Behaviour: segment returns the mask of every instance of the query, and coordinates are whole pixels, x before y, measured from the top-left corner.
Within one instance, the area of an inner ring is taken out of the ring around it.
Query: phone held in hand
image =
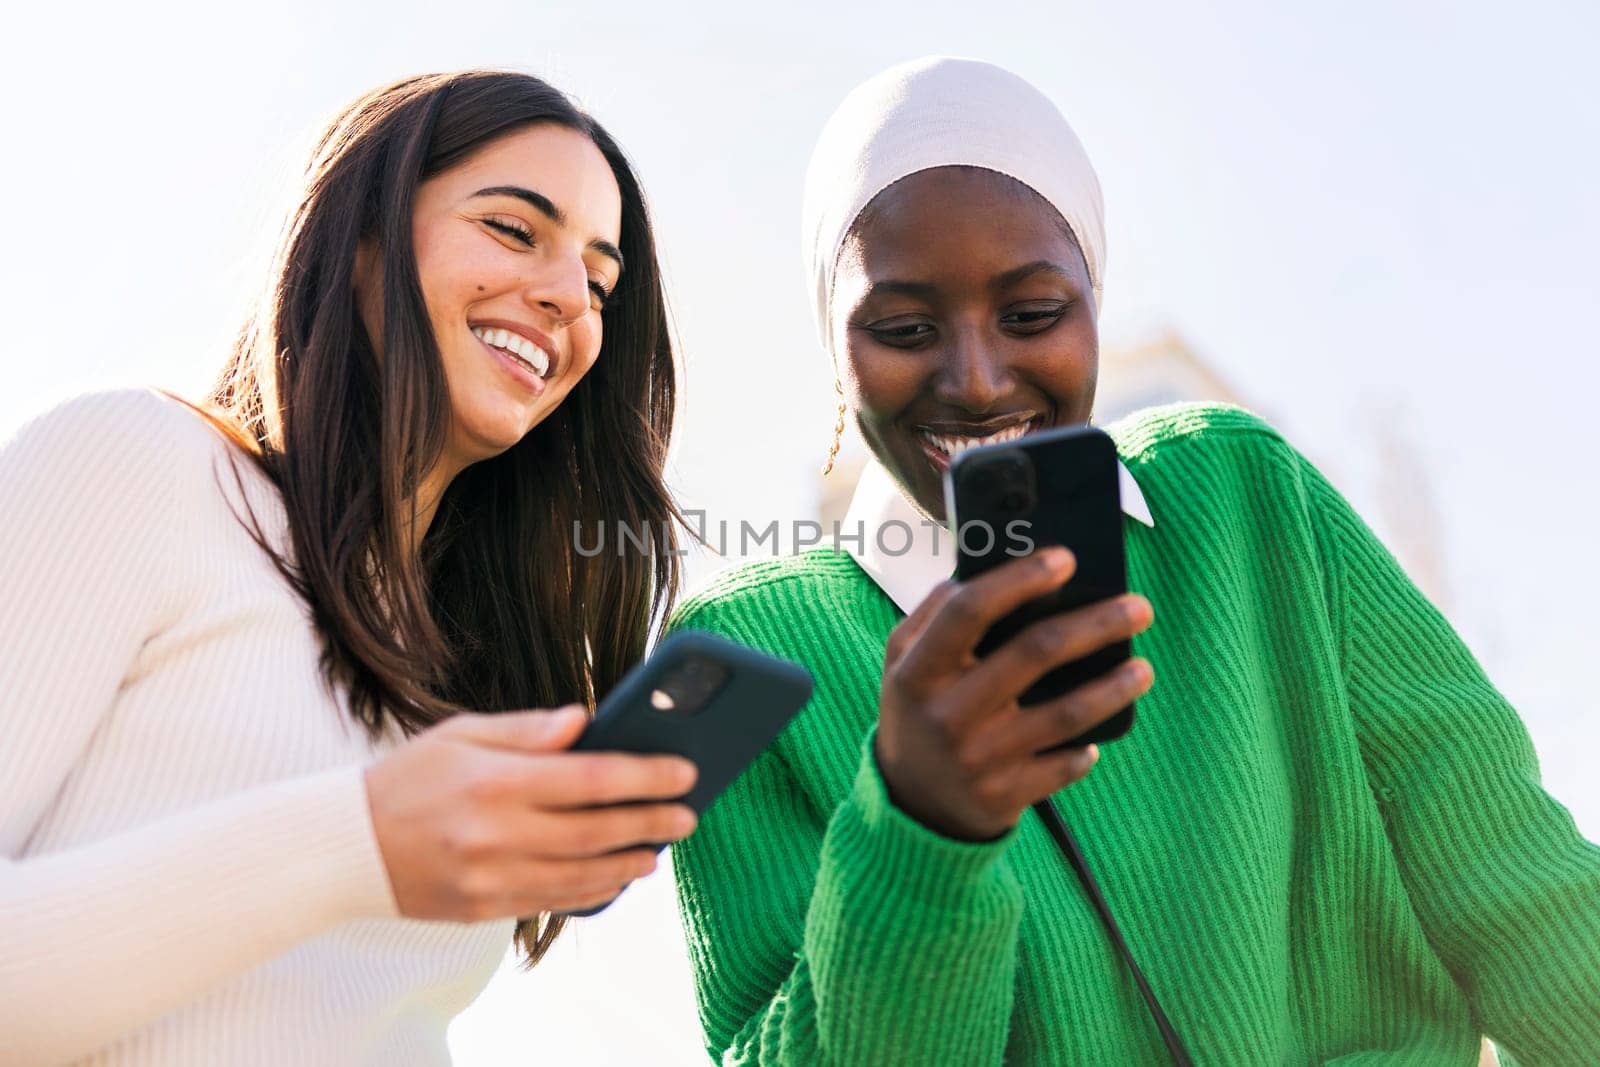
[[[698,766],[698,780],[681,801],[701,814],[778,735],[810,698],[814,682],[807,668],[705,632],[687,630],[674,633],[662,641],[648,659],[631,670],[601,701],[595,717],[574,745],[573,750],[681,755]],[[607,904],[570,915],[592,915],[604,909]]]
[[[1076,573],[1061,589],[1029,603],[994,625],[976,647],[980,657],[1003,645],[1034,622],[1127,592],[1127,580],[1117,454],[1112,438],[1094,427],[1079,426],[1038,432],[1007,443],[970,448],[953,459],[945,475],[946,515],[957,546],[956,578],[964,581],[1041,548],[1063,544],[1076,556]],[[1018,701],[1026,707],[1056,698],[1112,670],[1131,656],[1131,642],[1124,640],[1046,673]],[[1109,741],[1125,735],[1134,724],[1133,704],[1062,747]]]

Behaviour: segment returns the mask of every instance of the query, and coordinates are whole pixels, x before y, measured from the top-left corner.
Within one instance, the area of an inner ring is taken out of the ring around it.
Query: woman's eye
[[[484,219],[484,224],[496,231],[512,238],[530,247],[534,244],[532,230],[520,223],[493,219]]]
[[[590,281],[589,286],[592,298],[591,302],[594,309],[603,311],[612,294],[600,281]]]
[[[922,322],[875,325],[866,327],[875,340],[885,344],[902,347],[908,347],[925,341],[933,335],[934,329],[931,324]]]
[[[1002,324],[1015,331],[1026,333],[1040,332],[1052,325],[1066,313],[1068,305],[1064,304],[1017,309],[1003,314],[1001,318]]]

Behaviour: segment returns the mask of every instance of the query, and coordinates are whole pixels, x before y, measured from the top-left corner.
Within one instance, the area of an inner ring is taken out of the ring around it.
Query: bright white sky
[[[796,236],[802,168],[821,123],[849,87],[893,62],[936,51],[993,59],[1035,81],[1063,106],[1096,162],[1106,194],[1110,234],[1104,336],[1116,343],[1172,326],[1308,451],[1336,467],[1344,489],[1369,514],[1377,501],[1371,421],[1388,417],[1412,446],[1441,516],[1453,621],[1528,720],[1550,784],[1592,837],[1600,837],[1600,785],[1590,769],[1600,740],[1600,708],[1586,674],[1600,636],[1596,443],[1600,291],[1600,78],[1592,59],[1600,9],[1585,3],[1126,3],[809,4],[793,18],[756,5],[636,3],[340,3],[282,0],[271,5],[26,5],[0,44],[0,105],[7,141],[1,281],[7,342],[0,358],[0,433],[54,400],[91,387],[135,382],[198,390],[209,378],[258,278],[286,184],[316,123],[357,92],[405,74],[483,64],[527,69],[578,95],[611,129],[637,163],[655,206],[688,372],[674,482],[686,504],[729,519],[809,516],[832,422],[830,383],[809,322]],[[461,1064],[697,1062],[697,1030],[667,877],[658,876],[567,941],[532,977],[501,976],[451,1031]]]

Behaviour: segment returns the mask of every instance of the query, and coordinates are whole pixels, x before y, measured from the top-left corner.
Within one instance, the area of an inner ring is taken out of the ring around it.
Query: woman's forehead
[[[837,268],[841,272],[858,272],[873,280],[887,273],[930,270],[949,265],[951,257],[1005,265],[1042,260],[1053,261],[1088,280],[1086,264],[1068,224],[1050,203],[1023,182],[994,171],[970,166],[949,166],[920,171],[892,184],[873,198],[849,228]]]

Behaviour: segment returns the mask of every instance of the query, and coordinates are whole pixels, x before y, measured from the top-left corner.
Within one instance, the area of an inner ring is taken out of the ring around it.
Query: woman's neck
[[[411,502],[412,527],[409,540],[412,553],[419,553],[423,541],[434,519],[443,496],[460,470],[455,464],[442,460],[421,480],[417,493]]]

